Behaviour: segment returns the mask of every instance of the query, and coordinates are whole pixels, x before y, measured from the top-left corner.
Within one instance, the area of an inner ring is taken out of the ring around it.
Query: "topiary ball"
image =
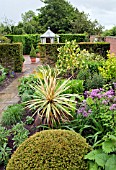
[[[44,131],[38,132],[29,138],[19,146],[12,156],[7,166],[6,170],[33,170],[68,170],[87,170],[87,163],[84,159],[84,155],[88,153],[91,149],[91,147],[86,143],[86,139],[85,139],[79,134],[78,133],[67,130],[46,130]]]

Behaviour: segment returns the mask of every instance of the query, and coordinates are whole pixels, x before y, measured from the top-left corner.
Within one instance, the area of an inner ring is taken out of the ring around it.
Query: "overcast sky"
[[[79,11],[83,11],[90,14],[90,19],[92,20],[97,19],[101,25],[102,24],[107,29],[109,29],[116,25],[116,0],[68,0],[73,6],[78,8]],[[3,21],[5,17],[10,20],[13,20],[15,24],[16,22],[17,24],[20,20],[21,22],[21,14],[26,12],[30,10],[36,11],[36,9],[41,8],[44,4],[39,0],[0,0],[0,22],[2,22]]]

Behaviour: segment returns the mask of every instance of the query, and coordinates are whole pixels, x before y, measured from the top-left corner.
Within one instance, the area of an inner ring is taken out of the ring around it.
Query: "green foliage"
[[[97,145],[95,146],[99,148],[92,151],[85,156],[85,160],[86,159],[90,160],[88,161],[89,165],[89,170],[93,170],[94,166],[96,166],[96,170],[115,170],[116,168],[116,153],[115,155],[116,149],[116,136],[112,135],[106,135],[105,137],[104,135],[103,141]]]
[[[33,94],[34,94],[35,91],[33,91],[35,90],[30,87],[30,83],[32,86],[37,83],[38,79],[36,78],[34,74],[32,74],[27,77],[22,77],[20,80],[20,85],[18,87],[18,91],[19,95],[21,98],[23,102],[28,100],[31,99],[33,98],[29,96]]]
[[[75,40],[74,41],[68,42],[66,40],[65,46],[63,46],[58,49],[59,53],[58,55],[58,59],[56,63],[56,67],[61,71],[61,75],[65,74],[66,76],[69,71],[70,75],[70,76],[74,76],[74,73],[77,68],[78,68],[78,64],[77,55],[80,51],[80,50]]]
[[[86,81],[84,83],[85,89],[87,90],[99,88],[103,87],[104,84],[105,86],[106,82],[105,80],[102,76],[102,75],[95,73],[92,75],[92,72],[91,75],[88,80],[87,78]]]
[[[16,148],[23,142],[28,138],[29,132],[25,127],[24,129],[24,124],[22,123],[17,123],[17,124],[13,126],[12,131],[14,136],[13,139],[14,143],[13,141],[13,147]]]
[[[106,29],[103,33],[103,36],[116,36],[116,26],[113,26],[111,29],[107,30]]]
[[[4,126],[3,128],[0,124],[0,164],[2,164],[6,165],[8,161],[11,149],[7,146],[8,141],[8,137],[10,134],[10,130],[7,130]]]
[[[80,49],[83,50],[85,49],[91,53],[95,53],[100,55],[104,57],[105,58],[107,58],[107,51],[111,50],[110,49],[110,43],[104,42],[82,42],[78,44]]]
[[[6,69],[1,65],[0,66],[0,85],[6,77],[7,71],[6,73]]]
[[[0,43],[10,43],[10,39],[6,38],[8,37],[2,36],[0,34]]]
[[[26,124],[30,125],[31,124],[34,122],[34,118],[30,117],[32,116],[27,116],[26,119]]]
[[[20,104],[14,104],[16,105],[12,105],[7,108],[7,110],[5,110],[2,114],[2,123],[3,125],[8,126],[16,124],[18,122],[20,122],[23,115],[24,109],[22,105]]]
[[[0,144],[0,164],[4,163],[4,165],[7,165],[8,161],[10,157],[11,151],[11,147],[10,149],[7,145],[7,143],[4,143],[2,147]]]
[[[85,160],[84,162],[84,155],[88,153],[91,149],[91,148],[86,142],[86,141],[81,135],[74,132],[69,131],[65,130],[44,130],[46,131],[39,132],[32,136],[19,146],[19,147],[13,155],[7,166],[6,170],[17,169],[39,169],[37,170],[46,169],[56,169],[61,170],[61,169],[65,170],[66,169],[87,170],[87,165]]]
[[[102,76],[108,80],[110,80],[116,78],[116,58],[115,54],[111,54],[109,53],[107,54],[108,58],[108,59],[104,62],[102,67],[99,67],[99,70]]]
[[[11,71],[20,72],[22,71],[23,57],[23,55],[22,44],[18,43],[9,44],[7,43],[8,44],[4,43],[0,43],[0,62],[3,67],[7,68]]]
[[[38,114],[36,115],[42,117],[44,124],[48,124],[50,126],[54,126],[54,124],[66,121],[68,121],[73,118],[71,114],[70,115],[71,110],[75,108],[75,98],[76,97],[80,97],[78,95],[64,94],[65,91],[70,88],[69,84],[69,80],[65,80],[60,86],[57,80],[57,70],[53,69],[48,66],[46,68],[41,66],[40,68],[39,66],[39,73],[41,73],[41,75],[42,76],[38,77],[38,81],[34,86],[30,85],[31,88],[34,89],[35,93],[31,96],[33,96],[33,99],[26,102],[25,103],[29,109],[35,110],[33,111]],[[72,95],[74,97],[73,99],[69,99]]]
[[[82,94],[84,90],[83,84],[83,80],[79,80],[74,79],[70,80],[69,81],[70,88],[65,91],[64,93],[67,94]],[[65,80],[64,79],[62,80],[61,78],[59,81],[61,85]]]
[[[59,34],[60,38],[59,39],[60,43],[66,43],[64,42],[69,41],[76,40],[76,42],[85,42],[87,38],[86,34]]]
[[[39,42],[40,42],[40,34],[34,34],[26,35],[28,34],[24,35],[26,34],[22,35],[7,35],[6,37],[10,39],[12,43],[13,42],[16,42],[14,43],[21,42],[23,45],[23,54],[29,54],[31,49],[31,45],[32,43],[35,49],[37,47]]]
[[[2,147],[5,142],[6,144],[8,140],[7,136],[8,137],[10,133],[10,130],[7,130],[4,126],[3,128],[0,124],[0,146]]]
[[[34,47],[32,43],[30,54],[30,57],[35,58],[36,58],[36,52]]]
[[[57,59],[58,53],[57,49],[60,47],[66,45],[63,43],[56,43],[52,44],[54,43],[50,44],[49,43],[45,44],[40,44],[39,42],[40,55],[40,59],[43,64],[55,65],[54,64],[56,63]]]

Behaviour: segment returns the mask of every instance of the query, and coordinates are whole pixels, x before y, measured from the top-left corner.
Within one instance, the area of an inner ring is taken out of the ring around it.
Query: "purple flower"
[[[104,105],[108,104],[108,100],[104,100],[103,99],[102,104],[106,104]]]
[[[110,107],[110,110],[116,110],[116,104],[112,104]]]

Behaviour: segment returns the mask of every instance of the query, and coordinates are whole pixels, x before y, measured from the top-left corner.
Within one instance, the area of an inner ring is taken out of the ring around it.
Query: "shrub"
[[[22,105],[18,104],[14,104],[16,105],[12,105],[7,108],[7,110],[5,110],[2,114],[2,124],[6,126],[9,126],[15,124],[20,121],[21,121],[21,117],[22,119],[24,109]]]
[[[105,58],[107,58],[107,51],[111,50],[110,49],[110,43],[104,42],[93,42],[95,43],[91,42],[80,42],[82,43],[78,43],[80,49],[83,50],[85,49],[91,53],[95,53],[100,55],[104,57]]]
[[[13,126],[12,131],[12,132],[14,136],[12,139],[14,142],[13,143],[13,147],[16,148],[23,142],[28,138],[29,132],[25,127],[24,129],[24,124],[22,123],[17,123],[17,124]]]
[[[7,38],[7,37],[0,35],[0,43],[10,43],[10,39]]]
[[[102,76],[101,74],[93,73],[95,74],[91,75],[91,78],[86,80],[85,84],[85,88],[89,90],[90,89],[100,88],[101,87],[102,88],[104,84],[105,86],[106,81],[105,80]]]
[[[35,114],[37,114],[37,118],[36,118],[35,122],[37,122],[39,115],[42,119],[44,124],[49,124],[47,125],[53,126],[54,124],[66,121],[68,121],[74,117],[70,114],[71,110],[75,108],[75,96],[79,97],[78,95],[64,94],[62,93],[64,92],[69,88],[70,88],[69,84],[69,80],[65,80],[59,87],[59,83],[57,81],[57,70],[53,69],[48,66],[46,68],[42,66],[40,68],[39,66],[40,78],[38,75],[38,81],[36,84],[32,85],[29,86],[33,89],[34,89],[35,93],[32,95],[30,96],[33,96],[33,99],[26,102],[25,103],[29,109],[34,110]],[[73,100],[69,98],[72,96],[74,96]]]
[[[9,69],[11,71],[20,72],[22,71],[23,57],[23,51],[22,44],[20,43],[12,43],[14,44],[9,43],[5,44],[7,43],[0,43],[0,62],[3,67]]]
[[[99,70],[100,72],[103,77],[109,80],[116,78],[116,56],[112,53],[113,54],[108,53],[107,57],[108,55],[108,59],[103,63],[103,67],[99,67]]]
[[[17,169],[28,169],[49,170],[54,169],[61,170],[61,169],[65,170],[69,169],[76,170],[87,170],[87,165],[85,160],[84,159],[84,155],[88,153],[91,149],[91,148],[86,142],[86,141],[81,135],[71,131],[61,130],[44,130],[46,131],[39,132],[32,136],[19,146],[19,147],[13,155],[7,166],[6,170]]]
[[[74,73],[77,68],[78,68],[78,64],[79,64],[77,59],[77,55],[80,51],[80,50],[75,40],[71,42],[67,42],[66,41],[65,46],[63,46],[58,49],[59,53],[58,55],[58,59],[56,63],[56,67],[61,71],[61,75],[65,74],[66,76],[69,73],[70,76],[74,76]]]
[[[30,54],[30,57],[35,58],[36,58],[36,52],[34,47],[32,43]]]

